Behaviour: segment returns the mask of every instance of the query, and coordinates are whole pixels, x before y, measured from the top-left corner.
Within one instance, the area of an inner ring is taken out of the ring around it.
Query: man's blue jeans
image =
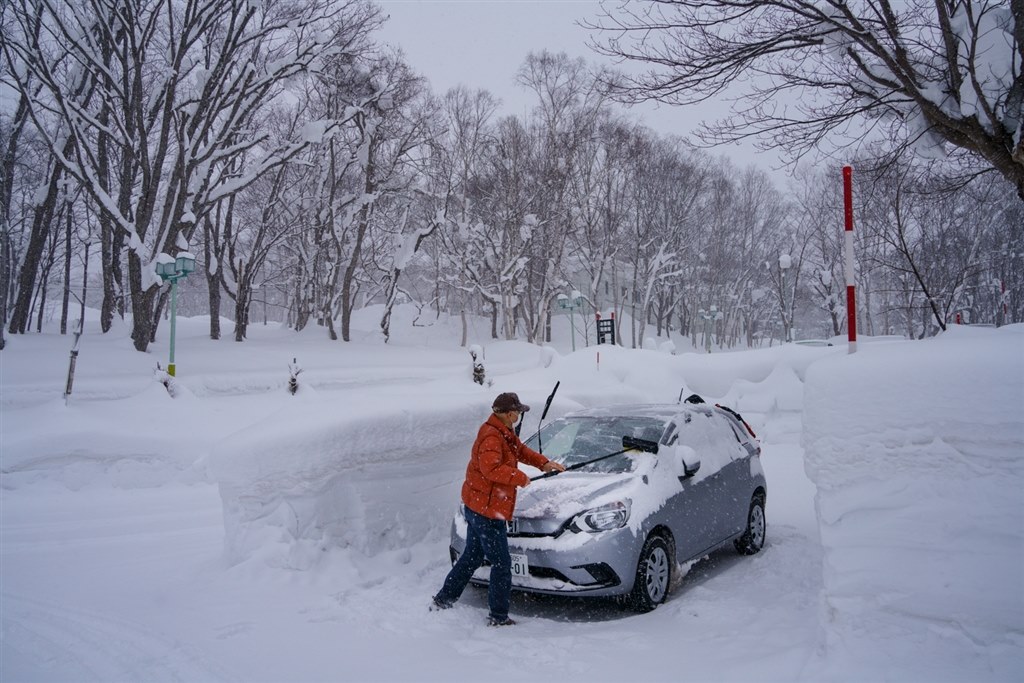
[[[511,588],[511,562],[507,537],[507,525],[504,520],[490,519],[463,507],[468,528],[465,549],[448,574],[441,589],[435,598],[441,602],[452,603],[458,600],[476,569],[481,566],[485,557],[490,561],[489,600],[490,617],[501,620],[508,617]]]

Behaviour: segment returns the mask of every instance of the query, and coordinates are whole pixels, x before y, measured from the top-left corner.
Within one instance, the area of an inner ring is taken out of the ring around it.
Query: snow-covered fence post
[[[77,358],[79,351],[79,342],[84,330],[84,314],[79,322],[78,328],[74,333],[74,339],[71,351],[64,395],[65,405],[68,404],[73,387],[74,377]]]
[[[288,383],[288,390],[291,395],[295,395],[297,393],[299,386],[297,379],[302,370],[297,363],[297,359],[293,357],[293,361],[289,365],[290,377]]]
[[[852,167],[848,165],[843,167],[845,222],[845,274],[847,294],[848,340],[848,353],[854,353],[856,349],[856,306],[853,251],[854,244],[853,233]]]
[[[482,363],[483,355],[483,349],[478,345],[473,345],[468,349],[472,359],[472,378],[475,383],[482,385],[486,383],[485,369]]]

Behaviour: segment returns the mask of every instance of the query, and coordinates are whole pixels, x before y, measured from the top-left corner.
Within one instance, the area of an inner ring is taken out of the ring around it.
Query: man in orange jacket
[[[433,598],[431,609],[447,609],[457,601],[476,570],[486,557],[491,565],[489,584],[489,626],[515,625],[508,615],[511,590],[511,562],[507,537],[507,520],[512,519],[516,498],[516,488],[530,485],[530,478],[518,468],[519,461],[534,466],[545,472],[564,471],[565,467],[548,459],[523,444],[516,435],[513,428],[520,415],[528,411],[530,406],[522,404],[516,393],[502,393],[493,401],[492,414],[480,428],[472,449],[462,490],[462,497],[468,529],[465,549],[448,574],[441,589]]]

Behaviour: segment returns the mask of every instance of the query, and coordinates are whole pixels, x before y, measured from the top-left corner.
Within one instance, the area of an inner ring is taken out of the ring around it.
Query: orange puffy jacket
[[[524,445],[515,434],[502,423],[493,413],[480,428],[473,446],[462,490],[462,501],[470,509],[488,518],[505,520],[512,519],[516,498],[516,487],[529,484],[529,477],[517,467],[519,461],[541,469],[549,461],[546,457]]]

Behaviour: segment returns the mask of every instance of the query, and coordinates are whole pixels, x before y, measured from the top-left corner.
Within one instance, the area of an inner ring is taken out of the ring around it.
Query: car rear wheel
[[[760,493],[754,495],[749,508],[747,528],[741,537],[734,542],[737,551],[744,555],[753,555],[760,551],[764,545],[766,533],[765,502],[764,496]]]
[[[670,583],[673,560],[670,545],[661,536],[651,536],[646,541],[641,551],[632,593],[629,598],[630,607],[639,612],[647,612],[653,610],[666,599]]]

